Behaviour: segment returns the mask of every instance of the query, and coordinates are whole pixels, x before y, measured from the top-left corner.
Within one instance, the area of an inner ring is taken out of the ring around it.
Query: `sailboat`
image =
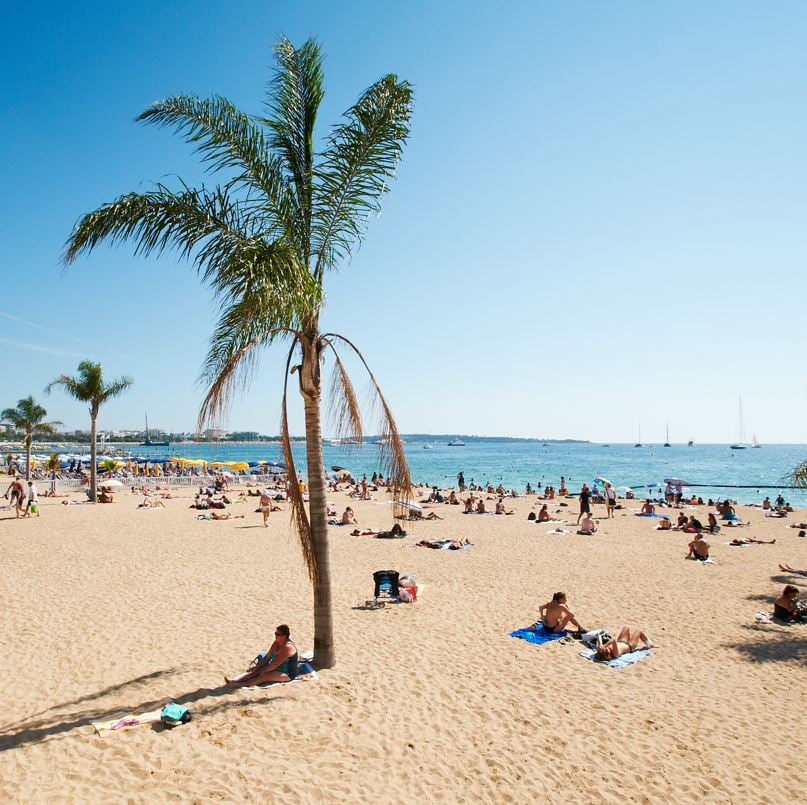
[[[638,440],[634,447],[638,448],[642,448],[641,437],[641,426],[639,422],[638,431]]]
[[[752,448],[760,448],[761,446],[757,439],[755,433],[752,437]]]
[[[669,426],[667,422],[666,427],[666,440],[664,444],[663,443],[663,447],[668,448],[672,446],[669,442]]]
[[[737,450],[746,449],[746,445],[743,444],[744,436],[744,430],[742,412],[742,400],[740,396],[739,401],[739,425],[740,437],[739,442],[730,445],[730,449]]]
[[[166,440],[167,441],[151,441],[149,434],[149,429],[147,415],[145,417],[145,441],[139,446],[169,446],[170,442]]]

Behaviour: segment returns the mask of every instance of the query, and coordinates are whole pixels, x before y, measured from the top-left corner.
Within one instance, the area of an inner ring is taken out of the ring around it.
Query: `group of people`
[[[39,493],[35,484],[30,479],[27,483],[27,492],[25,486],[19,476],[15,476],[9,485],[3,497],[14,507],[16,518],[24,517],[39,516],[39,504],[38,506]]]

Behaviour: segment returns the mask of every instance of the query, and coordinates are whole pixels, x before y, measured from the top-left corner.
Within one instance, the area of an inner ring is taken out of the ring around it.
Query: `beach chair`
[[[381,570],[373,573],[374,583],[374,599],[376,603],[390,602],[399,603],[399,598],[398,586],[399,578],[399,572],[391,570]]]

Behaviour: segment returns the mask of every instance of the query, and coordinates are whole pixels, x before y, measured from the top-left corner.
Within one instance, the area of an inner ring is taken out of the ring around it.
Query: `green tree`
[[[104,380],[100,363],[85,360],[78,364],[78,376],[61,375],[49,384],[45,390],[47,394],[56,386],[61,386],[68,395],[79,401],[88,403],[91,421],[90,449],[91,453],[90,482],[90,498],[93,503],[97,503],[97,420],[101,405],[124,392],[132,385],[132,378],[124,377],[108,382]]]
[[[288,346],[281,409],[282,448],[290,477],[296,477],[286,414],[289,376],[296,373],[304,408],[309,496],[308,509],[295,484],[291,484],[292,521],[298,533],[314,592],[315,656],[318,667],[329,667],[335,663],[326,508],[326,487],[321,445],[322,366],[327,353],[333,358],[332,407],[336,431],[361,439],[362,425],[357,399],[338,350],[354,351],[366,368],[363,358],[350,341],[338,334],[319,331],[326,273],[346,261],[363,236],[367,220],[378,211],[381,197],[388,190],[409,131],[411,86],[390,73],[371,85],[330,132],[319,151],[315,150],[315,120],[324,95],[321,51],[313,39],[296,48],[284,37],[275,47],[276,66],[263,115],[245,115],[224,98],[173,97],[146,108],[138,120],[174,129],[193,145],[211,172],[225,179],[213,188],[182,186],[176,192],[159,183],[146,193],[129,193],[81,217],[67,243],[64,260],[69,263],[101,243],[133,242],[137,254],[158,254],[172,248],[189,261],[212,288],[221,310],[202,373],[207,390],[199,412],[199,429],[220,422],[236,392],[247,385],[261,349],[282,341]],[[390,410],[370,372],[372,386],[380,402],[380,432],[387,436],[379,460],[405,501],[411,494],[408,468]]]
[[[45,467],[51,474],[51,490],[54,494],[56,490],[56,473],[60,468],[61,464],[58,453],[51,453],[45,463]]]
[[[61,425],[61,421],[43,422],[48,412],[34,400],[33,395],[19,400],[16,408],[7,408],[0,413],[0,421],[10,425],[17,431],[24,433],[24,443],[26,451],[26,480],[30,480],[31,466],[31,447],[34,435],[46,435],[53,436],[56,432],[56,426]]]

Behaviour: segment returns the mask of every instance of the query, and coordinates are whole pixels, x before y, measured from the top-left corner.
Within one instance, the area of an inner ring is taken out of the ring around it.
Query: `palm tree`
[[[787,480],[795,486],[807,488],[807,459],[798,465],[787,475],[785,480]]]
[[[93,503],[97,503],[97,444],[97,419],[101,405],[110,399],[119,395],[129,388],[134,381],[127,376],[107,383],[104,379],[100,363],[85,360],[78,364],[78,377],[63,374],[47,385],[45,391],[49,394],[54,386],[61,386],[68,395],[79,401],[89,403],[91,422],[91,437],[90,498]]]
[[[33,395],[26,398],[19,400],[16,408],[7,408],[0,413],[0,421],[10,425],[17,431],[25,433],[24,442],[26,450],[26,480],[30,480],[31,466],[31,448],[34,434],[48,435],[53,436],[56,432],[56,426],[61,425],[61,421],[43,422],[48,412],[34,400]]]
[[[61,464],[58,453],[51,453],[45,464],[45,468],[51,473],[51,492],[55,493],[56,489],[56,473],[60,468]]]
[[[319,332],[326,273],[348,258],[363,236],[366,223],[389,187],[409,131],[412,86],[389,73],[370,86],[331,131],[320,150],[315,152],[314,131],[317,113],[324,95],[321,51],[312,38],[297,49],[284,37],[275,46],[276,66],[263,116],[246,115],[224,98],[173,97],[147,107],[138,120],[173,128],[197,149],[210,171],[224,173],[227,179],[213,188],[181,186],[176,192],[159,183],[147,193],[129,193],[80,218],[66,245],[65,262],[70,263],[102,242],[133,241],[136,253],[159,254],[170,247],[190,261],[204,281],[211,285],[221,310],[201,376],[207,388],[199,413],[199,428],[220,422],[237,390],[246,387],[260,350],[278,341],[288,344],[281,413],[282,447],[290,478],[297,477],[288,430],[287,399],[289,375],[296,373],[304,407],[309,498],[308,511],[296,484],[291,484],[292,523],[298,534],[314,592],[315,656],[318,667],[330,667],[335,663],[331,610],[331,585],[326,514],[326,486],[321,446],[322,365],[327,353],[334,359],[331,401],[336,431],[361,440],[362,424],[357,399],[338,350],[354,351],[366,368],[365,361],[354,345],[340,334]],[[371,387],[380,401],[381,469],[391,475],[399,496],[406,501],[411,494],[409,472],[390,410],[371,372]]]

